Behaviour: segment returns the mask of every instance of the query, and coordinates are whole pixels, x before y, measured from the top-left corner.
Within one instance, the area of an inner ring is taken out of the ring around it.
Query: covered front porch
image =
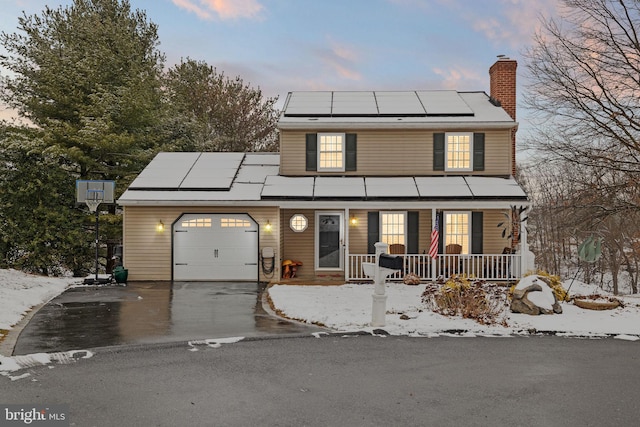
[[[423,281],[429,281],[436,280],[439,276],[448,277],[452,275],[462,275],[483,280],[498,282],[509,282],[517,280],[522,276],[523,268],[522,264],[523,258],[521,254],[439,254],[434,260],[427,254],[405,254],[394,254],[404,259],[404,269],[390,276],[389,280],[401,281],[406,274],[414,273]],[[374,262],[376,256],[372,254],[349,254],[345,276],[345,281],[363,281],[372,280],[363,273],[362,262]]]

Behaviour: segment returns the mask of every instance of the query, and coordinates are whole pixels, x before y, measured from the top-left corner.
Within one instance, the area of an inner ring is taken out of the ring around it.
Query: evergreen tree
[[[75,179],[104,179],[116,181],[116,191],[122,191],[142,169],[156,152],[163,130],[164,107],[161,80],[164,57],[158,50],[157,26],[147,20],[145,13],[132,9],[128,0],[74,0],[70,6],[53,9],[48,7],[39,15],[19,17],[17,33],[0,33],[0,42],[8,53],[0,58],[0,65],[11,72],[0,79],[0,99],[18,111],[21,116],[29,120],[37,129],[3,130],[1,168],[4,174],[0,182],[0,232],[4,265],[49,274],[67,269],[82,275],[93,258],[93,228],[92,217],[75,207]],[[121,239],[121,219],[112,204],[109,215],[102,215],[101,242]]]
[[[0,131],[0,204],[0,266],[14,268],[41,274],[60,274],[68,270],[79,276],[87,273],[91,263],[90,241],[85,233],[92,224],[87,223],[88,216],[74,206],[74,196],[75,182],[60,159],[47,148],[42,139],[43,132],[35,129],[2,127]]]
[[[54,10],[46,7],[41,15],[23,16],[19,18],[18,32],[13,34],[0,33],[0,42],[10,54],[0,58],[0,64],[14,74],[2,78],[1,99],[43,130],[45,143],[67,158],[78,178],[120,180],[138,172],[147,162],[157,143],[154,130],[159,124],[162,99],[160,80],[164,58],[158,49],[157,25],[148,22],[145,14],[138,10],[132,11],[128,0],[75,0],[71,6]]]

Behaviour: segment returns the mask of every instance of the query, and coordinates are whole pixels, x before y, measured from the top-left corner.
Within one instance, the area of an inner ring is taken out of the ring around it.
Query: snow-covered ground
[[[619,297],[625,307],[611,310],[591,310],[579,308],[571,303],[561,303],[563,314],[533,316],[514,313],[505,308],[504,317],[508,326],[496,325],[486,326],[469,319],[439,315],[426,309],[420,300],[426,285],[410,286],[399,283],[386,285],[387,304],[386,324],[382,329],[393,335],[433,336],[450,331],[464,331],[464,335],[507,335],[537,332],[552,332],[559,335],[578,336],[614,336],[621,339],[640,340],[640,295]],[[321,324],[338,331],[372,331],[377,328],[370,327],[372,315],[372,296],[374,288],[372,284],[347,284],[340,286],[306,286],[274,285],[268,290],[275,308],[290,318]],[[570,295],[607,294],[594,286],[576,282],[571,285]],[[565,288],[570,284],[564,283]]]
[[[560,335],[577,336],[610,336],[633,341],[640,339],[640,295],[618,297],[624,302],[624,307],[611,310],[598,311],[582,309],[570,303],[562,303],[563,314],[533,316],[511,313],[505,309],[504,316],[507,325],[483,326],[472,320],[455,317],[442,316],[425,309],[420,299],[426,285],[412,286],[401,284],[387,284],[386,324],[383,329],[388,333],[396,335],[435,336],[452,331],[462,331],[465,336],[482,335],[509,335],[536,332],[553,332]],[[269,294],[276,309],[288,317],[310,323],[317,323],[340,332],[367,331],[378,329],[370,326],[371,320],[373,284],[346,284],[341,286],[309,286],[275,285],[269,288]],[[32,308],[50,300],[72,285],[81,283],[78,278],[51,278],[32,275],[13,270],[0,270],[0,338],[15,326]],[[571,295],[585,295],[604,292],[592,285],[575,282],[571,287]],[[9,359],[0,357],[5,363],[0,363],[0,371],[9,369]],[[50,356],[40,355],[50,361]],[[57,354],[57,358],[69,356]]]
[[[80,283],[83,279],[73,278],[60,278],[46,277],[28,274],[14,270],[4,270],[0,269],[0,334],[3,334],[2,330],[9,330],[16,324],[34,307],[42,303],[50,300],[61,293],[72,284]]]

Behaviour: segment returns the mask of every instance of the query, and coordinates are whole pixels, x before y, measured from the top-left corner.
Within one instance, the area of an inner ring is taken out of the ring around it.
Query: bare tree
[[[605,216],[617,211],[636,210],[640,207],[638,195],[640,171],[640,37],[640,2],[632,0],[563,0],[564,6],[560,20],[543,20],[543,29],[535,36],[534,45],[525,52],[529,82],[524,103],[536,113],[540,121],[534,144],[545,156],[563,160],[606,174],[606,170],[625,175],[623,180],[617,179],[613,186],[605,179],[600,180],[593,191],[599,193],[623,191],[621,197],[610,200],[611,204],[602,207],[601,214]]]
[[[558,19],[542,19],[542,29],[536,34],[533,45],[525,52],[528,81],[525,102],[537,120],[535,131],[528,144],[535,149],[540,164],[531,169],[534,207],[530,216],[531,234],[540,265],[559,272],[583,267],[585,281],[595,279],[598,271],[601,283],[610,283],[615,293],[619,291],[619,276],[626,272],[633,292],[637,292],[640,239],[637,223],[640,209],[640,0],[563,0],[563,8]],[[576,245],[593,233],[603,239],[603,256],[597,265],[579,265],[575,252]]]

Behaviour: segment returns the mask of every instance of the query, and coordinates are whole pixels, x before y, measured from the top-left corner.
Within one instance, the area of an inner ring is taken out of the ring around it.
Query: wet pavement
[[[263,285],[256,283],[232,282],[134,282],[124,286],[92,286],[71,288],[41,308],[21,332],[13,351],[14,355],[48,352],[55,352],[116,345],[158,343],[238,336],[249,337],[267,335],[309,333],[323,329],[312,326],[288,321],[269,314],[262,306]]]

